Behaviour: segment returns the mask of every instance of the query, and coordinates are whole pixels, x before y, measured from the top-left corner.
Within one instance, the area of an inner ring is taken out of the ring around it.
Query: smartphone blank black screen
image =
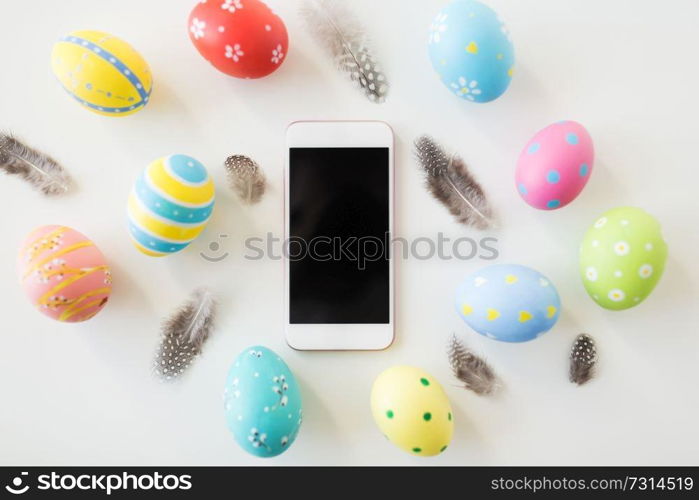
[[[388,324],[390,316],[390,284],[389,253],[387,243],[389,227],[389,148],[290,148],[289,187],[290,230],[287,252],[290,261],[289,318],[291,324],[345,323]]]

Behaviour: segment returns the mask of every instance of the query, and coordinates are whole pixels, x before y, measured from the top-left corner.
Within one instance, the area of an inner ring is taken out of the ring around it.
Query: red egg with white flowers
[[[285,60],[288,48],[288,34],[283,21],[264,3],[259,0],[201,0],[193,9],[189,18],[189,35],[192,42],[202,56],[220,71],[236,78],[261,78],[274,72]]]

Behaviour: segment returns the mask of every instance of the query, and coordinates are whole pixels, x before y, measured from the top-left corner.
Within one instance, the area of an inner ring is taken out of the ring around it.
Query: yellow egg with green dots
[[[374,420],[385,437],[395,445],[408,453],[418,456],[435,456],[446,450],[452,438],[454,421],[451,405],[441,384],[432,376],[420,368],[402,365],[390,368],[381,373],[374,382],[371,395],[371,407]]]

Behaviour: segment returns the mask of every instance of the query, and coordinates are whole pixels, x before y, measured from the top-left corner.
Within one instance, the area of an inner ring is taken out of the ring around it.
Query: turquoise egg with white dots
[[[539,272],[526,266],[507,264],[497,264],[483,268],[467,277],[457,289],[455,296],[455,308],[462,319],[474,330],[491,339],[507,342],[523,342],[532,340],[549,331],[556,323],[560,315],[561,305],[559,295],[551,280]]]
[[[253,346],[243,350],[235,359],[230,369],[226,380],[224,392],[224,411],[227,425],[238,445],[250,454],[260,457],[274,457],[286,451],[295,441],[302,423],[302,403],[300,390],[297,381],[289,368],[279,355],[264,346]]]
[[[493,101],[502,95],[510,85],[514,69],[514,50],[509,31],[497,13],[486,5],[476,0],[453,0],[438,13],[430,26],[428,48],[432,65],[446,87],[458,97],[472,102],[483,103]]]

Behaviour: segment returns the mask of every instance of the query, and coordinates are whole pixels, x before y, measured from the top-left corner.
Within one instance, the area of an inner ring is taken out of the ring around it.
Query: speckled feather
[[[344,2],[333,0],[308,0],[302,5],[301,13],[309,30],[314,36],[319,44],[328,51],[337,67],[342,72],[347,74],[363,91],[368,99],[373,102],[379,103],[384,101],[389,87],[386,79],[369,46],[368,38],[363,28],[355,16],[344,7]]]
[[[0,170],[12,175],[19,175],[36,189],[47,195],[55,195],[62,194],[68,191],[71,180],[69,174],[59,163],[49,156],[28,146],[10,134],[0,133]]]
[[[260,201],[266,189],[266,179],[264,173],[256,162],[247,156],[241,155],[232,155],[227,158],[225,162],[225,166],[228,176],[229,184],[231,188],[239,197],[244,204],[254,204]]]
[[[488,395],[494,393],[497,389],[499,385],[497,377],[492,369],[483,359],[479,357],[466,347],[463,342],[453,335],[449,344],[448,351],[448,355],[450,364],[455,377],[463,383],[465,388],[469,389],[480,395]]]
[[[579,334],[576,338],[571,349],[570,356],[570,363],[569,378],[571,382],[580,385],[584,384],[590,380],[594,375],[594,369],[597,362],[597,351],[595,342],[593,338],[586,334]]]
[[[199,288],[194,291],[188,301],[184,304],[169,318],[163,324],[161,340],[154,362],[154,373],[163,380],[169,381],[179,377],[201,353],[202,347],[213,329],[216,303],[212,294],[207,288]]]
[[[449,156],[442,147],[430,136],[424,135],[415,140],[415,155],[425,174],[426,185],[434,197],[447,207],[460,223],[480,229],[487,229],[494,226],[493,212],[483,189],[470,172],[461,158],[455,154]]]

